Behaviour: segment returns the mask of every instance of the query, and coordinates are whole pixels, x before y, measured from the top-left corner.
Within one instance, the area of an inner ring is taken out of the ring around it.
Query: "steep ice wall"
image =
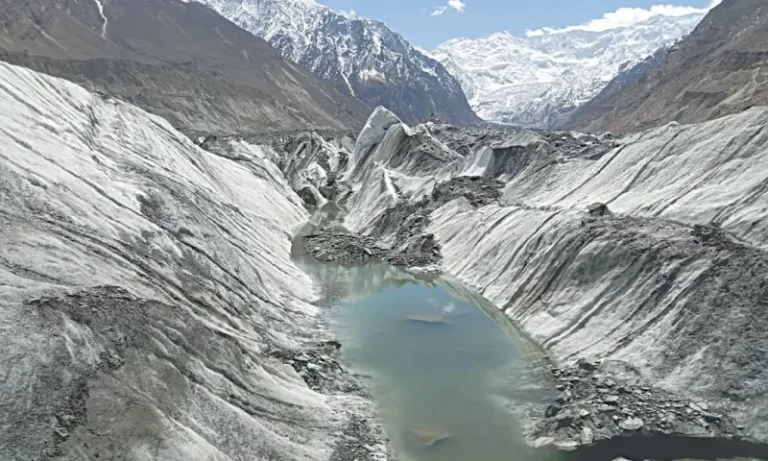
[[[127,104],[95,95],[71,83],[0,63],[0,296],[0,382],[0,460],[76,459],[187,460],[305,460],[328,459],[343,418],[337,410],[341,397],[324,396],[309,390],[295,370],[270,356],[321,338],[323,332],[311,331],[315,309],[310,303],[316,294],[309,277],[290,261],[290,230],[308,219],[299,199],[263,149],[234,142],[220,156],[199,148],[164,121]]]

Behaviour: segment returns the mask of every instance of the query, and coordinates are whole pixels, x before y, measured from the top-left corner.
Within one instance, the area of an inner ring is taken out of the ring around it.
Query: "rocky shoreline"
[[[356,265],[385,262],[400,267],[426,267],[438,265],[442,259],[440,248],[433,235],[426,231],[432,211],[459,197],[464,197],[473,207],[481,207],[498,200],[501,196],[502,182],[488,177],[459,177],[437,185],[429,197],[424,198],[415,203],[401,203],[387,210],[378,218],[369,235],[361,235],[345,231],[322,229],[303,237],[302,243],[305,253],[319,261],[337,263],[347,265]],[[387,236],[395,236],[392,247],[385,246],[380,241]]]
[[[724,413],[725,409],[712,407],[707,402],[693,401],[637,380],[632,380],[621,377],[635,374],[630,364],[614,361],[602,363],[595,361],[580,360],[573,365],[551,369],[559,395],[545,410],[542,419],[536,423],[530,435],[532,445],[538,447],[551,445],[563,450],[571,450],[613,438],[639,434],[648,436],[658,434],[730,439],[742,439],[741,429]]]
[[[317,343],[312,347],[301,350],[271,350],[269,356],[287,365],[291,366],[311,390],[327,395],[341,394],[359,396],[366,401],[372,401],[372,397],[367,392],[359,383],[359,378],[347,371],[340,363],[339,356],[342,345],[336,339]],[[349,417],[349,421],[337,440],[331,459],[335,461],[396,461],[395,455],[389,451],[387,436],[379,423],[354,412]]]
[[[433,236],[427,235],[421,235],[414,239],[412,244],[400,250],[388,248],[377,243],[376,239],[346,232],[328,230],[310,234],[303,238],[303,245],[305,253],[319,261],[337,263],[344,265],[363,265],[371,263],[381,263],[385,262],[397,267],[420,267],[438,264],[441,258],[439,248],[434,242]]]

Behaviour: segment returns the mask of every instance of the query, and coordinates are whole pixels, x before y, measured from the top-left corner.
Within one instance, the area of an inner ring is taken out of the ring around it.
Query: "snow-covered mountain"
[[[341,14],[311,0],[198,0],[252,33],[265,39],[286,57],[334,84],[338,90],[370,104],[385,106],[407,121],[421,121],[435,114],[447,121],[457,124],[469,124],[479,121],[470,106],[459,84],[442,65],[413,47],[400,35],[392,31],[383,23],[347,14]]]
[[[621,71],[643,60],[660,48],[672,44],[690,32],[704,16],[705,11],[676,16],[659,15],[629,26],[600,31],[592,31],[577,27],[558,30],[544,29],[528,33],[526,38],[515,37],[508,33],[499,33],[478,39],[454,39],[440,45],[430,54],[444,65],[459,81],[476,113],[483,119],[521,125],[542,127],[556,125],[568,117],[577,107],[593,98]]]

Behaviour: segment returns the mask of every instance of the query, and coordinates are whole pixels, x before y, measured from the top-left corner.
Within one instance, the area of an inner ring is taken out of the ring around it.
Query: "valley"
[[[697,16],[661,16],[606,32],[541,29],[522,43],[510,36],[492,36],[497,58],[509,43],[522,47],[502,73],[533,63],[553,71],[542,78],[558,103],[547,105],[526,89],[517,102],[495,96],[510,89],[480,67],[477,75],[453,67],[491,47],[487,42],[454,41],[442,60],[427,56],[383,23],[339,12],[307,0],[101,1],[37,0],[6,3],[0,13],[0,320],[0,461],[480,461],[768,460],[768,196],[768,114],[758,84],[741,85],[749,71],[759,84],[764,9],[752,0],[725,0]],[[475,83],[506,117],[505,124],[483,122],[475,114]],[[715,105],[687,104],[693,91],[708,101],[715,92],[724,97]],[[576,62],[565,56],[577,47],[588,54]],[[559,113],[564,119],[569,131],[551,129]],[[587,74],[553,83],[553,76],[583,72]],[[706,84],[694,77],[715,68]],[[626,108],[641,98],[645,109]],[[712,59],[695,59],[708,49]]]

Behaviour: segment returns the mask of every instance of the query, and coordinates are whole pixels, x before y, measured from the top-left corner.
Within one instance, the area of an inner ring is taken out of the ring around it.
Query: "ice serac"
[[[380,106],[370,116],[358,137],[354,148],[353,155],[357,158],[364,154],[372,148],[379,144],[383,139],[388,129],[393,125],[401,123],[400,119],[390,111],[385,108]]]
[[[548,127],[561,124],[569,118],[574,110],[594,97],[622,70],[642,61],[659,49],[672,44],[690,32],[704,15],[704,11],[681,16],[656,16],[631,26],[596,32],[577,28],[553,31],[545,29],[521,38],[504,32],[477,39],[454,39],[440,45],[429,54],[442,63],[449,72],[458,80],[477,114],[485,120],[532,127]]]
[[[346,418],[338,409],[352,401],[311,391],[293,368],[273,356],[323,337],[313,321],[315,292],[311,279],[290,260],[290,230],[309,218],[274,162],[270,150],[232,141],[218,154],[201,149],[163,120],[125,103],[99,96],[68,82],[0,62],[0,254],[0,376],[3,381],[0,404],[0,460],[131,458],[145,460],[330,459],[334,434],[339,434]]]
[[[385,106],[407,123],[419,123],[435,115],[453,124],[465,125],[479,122],[460,86],[441,64],[415,48],[401,36],[380,22],[352,15],[338,13],[311,0],[197,0],[206,4],[245,29],[266,40],[285,57],[309,69],[316,75],[332,83],[339,92],[356,97],[372,106]]]
[[[768,307],[765,295],[768,260],[765,185],[768,181],[767,108],[754,108],[740,114],[697,125],[669,125],[621,139],[573,134],[490,128],[461,129],[429,123],[406,131],[401,124],[392,124],[373,150],[380,161],[367,163],[361,174],[338,176],[350,186],[341,203],[349,209],[349,228],[392,245],[418,234],[440,250],[442,270],[481,291],[561,363],[583,358],[625,362],[631,376],[675,392],[717,403],[718,413],[735,415],[749,436],[768,440]],[[705,420],[684,430],[693,435],[711,435]],[[387,180],[397,189],[396,200],[384,193]]]

